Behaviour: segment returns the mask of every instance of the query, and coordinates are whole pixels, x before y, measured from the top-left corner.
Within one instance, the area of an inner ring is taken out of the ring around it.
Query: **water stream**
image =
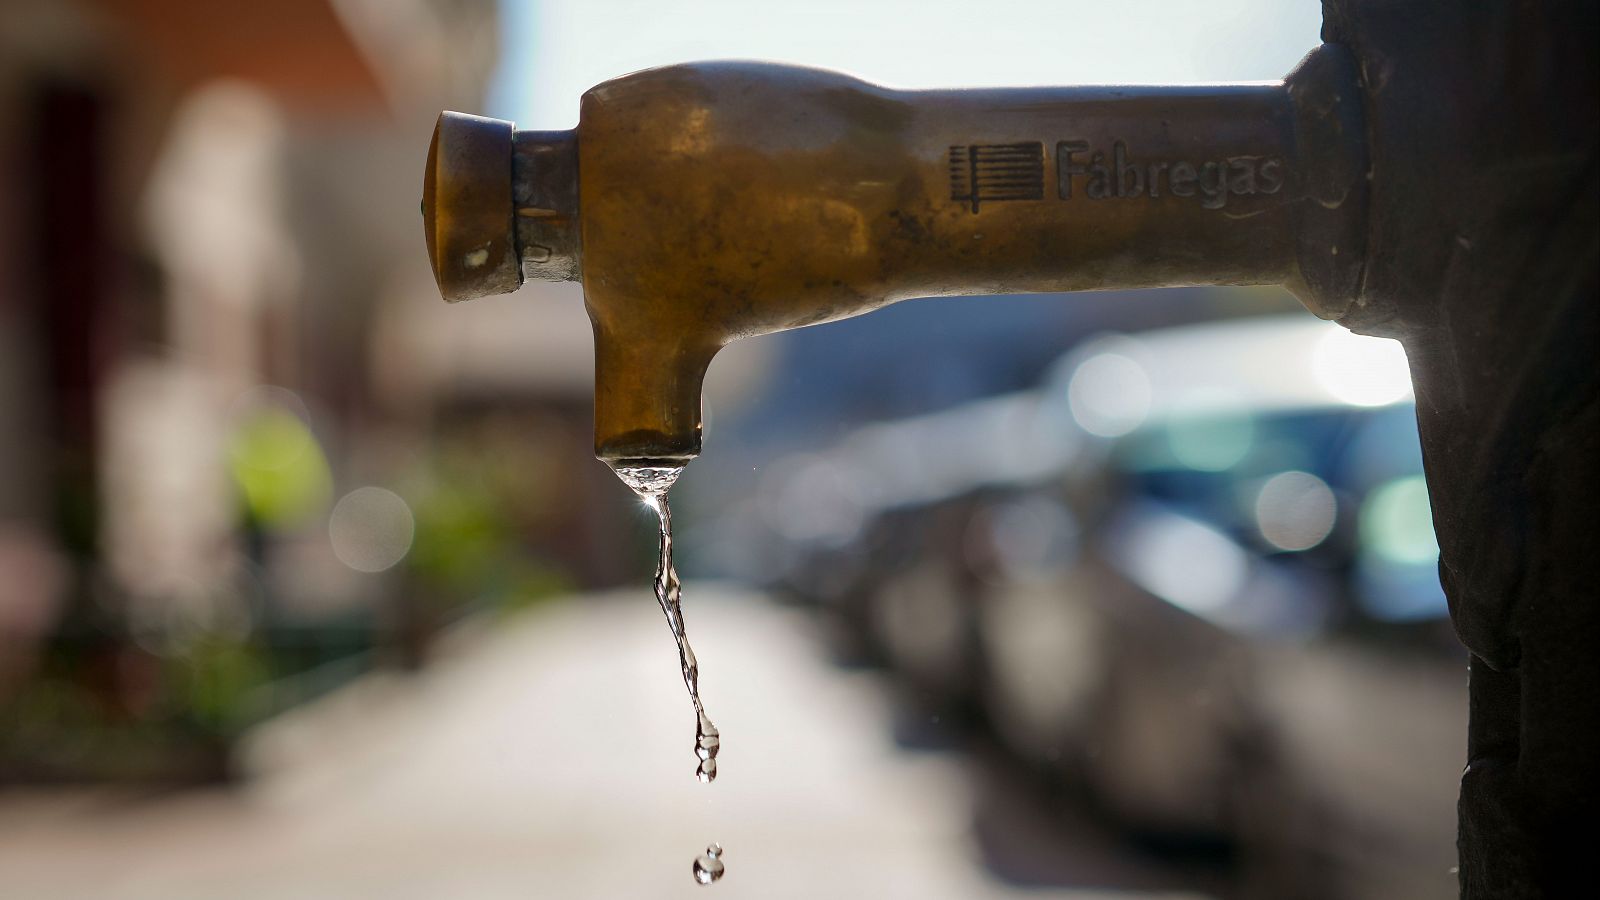
[[[717,775],[717,756],[720,749],[720,733],[705,711],[698,689],[698,663],[686,632],[681,605],[681,583],[674,564],[670,505],[667,494],[683,470],[681,466],[616,466],[616,473],[657,516],[659,525],[659,557],[654,583],[654,592],[677,646],[681,673],[696,715],[695,752],[698,759],[696,777],[705,784],[714,781]],[[722,852],[719,845],[711,844],[705,855],[694,860],[694,876],[700,884],[710,884],[723,876],[724,865],[719,858]]]

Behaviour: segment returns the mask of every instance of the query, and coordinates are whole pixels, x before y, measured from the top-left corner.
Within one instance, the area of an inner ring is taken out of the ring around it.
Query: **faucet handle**
[[[517,290],[522,284],[522,269],[516,242],[516,226],[512,187],[514,124],[507,121],[447,111],[440,115],[428,152],[422,206],[428,255],[440,292],[446,301],[453,302]]]

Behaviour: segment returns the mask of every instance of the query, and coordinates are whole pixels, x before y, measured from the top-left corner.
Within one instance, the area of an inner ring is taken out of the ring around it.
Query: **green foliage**
[[[538,558],[528,546],[533,532],[556,513],[554,478],[536,448],[528,447],[526,436],[514,430],[491,427],[463,431],[445,440],[414,472],[403,492],[410,500],[416,520],[416,536],[406,564],[426,596],[447,604],[473,603],[503,610],[520,608],[573,590],[576,582],[562,565]]]
[[[288,410],[277,407],[262,407],[249,415],[237,428],[229,444],[229,471],[240,490],[247,515],[266,530],[280,532],[304,526],[326,511],[332,491],[332,478],[327,460],[315,437],[303,421]]]
[[[180,669],[176,680],[186,711],[195,723],[206,730],[219,733],[235,732],[267,712],[261,692],[271,680],[271,672],[264,652],[250,643],[218,636],[208,636],[195,639],[173,661]]]

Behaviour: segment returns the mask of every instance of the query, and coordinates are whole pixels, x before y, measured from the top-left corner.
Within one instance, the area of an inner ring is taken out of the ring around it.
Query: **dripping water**
[[[695,753],[698,758],[696,777],[703,782],[713,782],[717,775],[717,756],[720,749],[720,733],[705,712],[698,690],[698,664],[685,630],[681,607],[681,584],[674,565],[670,506],[666,495],[683,470],[681,466],[620,466],[615,467],[616,474],[657,514],[659,524],[660,550],[654,585],[655,594],[677,646],[682,676],[690,697],[696,717]]]
[[[693,873],[696,881],[702,884],[710,884],[720,879],[725,874],[725,864],[721,861],[722,849],[719,844],[713,843],[706,848],[705,854],[695,859],[693,865]]]

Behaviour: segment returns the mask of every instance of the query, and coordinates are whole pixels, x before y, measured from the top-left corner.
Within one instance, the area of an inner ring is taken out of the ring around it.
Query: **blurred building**
[[[588,387],[516,371],[517,349],[483,322],[440,326],[416,217],[423,151],[440,108],[479,109],[500,48],[494,0],[305,0],[239,5],[176,0],[0,1],[0,507],[0,777],[188,777],[222,772],[228,740],[242,725],[382,660],[419,661],[431,631],[462,608],[605,581],[610,567],[589,541],[594,475],[559,471],[587,463]]]

